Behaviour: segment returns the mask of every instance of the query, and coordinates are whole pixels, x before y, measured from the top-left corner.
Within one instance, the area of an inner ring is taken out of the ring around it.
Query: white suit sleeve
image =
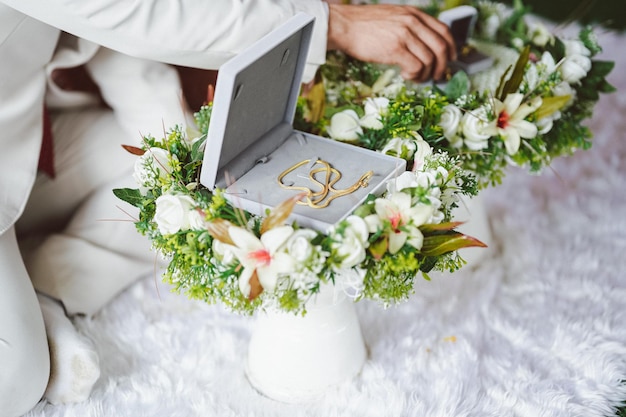
[[[198,68],[215,69],[231,57],[300,11],[311,14],[316,18],[312,44],[307,63],[314,66],[322,64],[325,60],[328,13],[327,5],[319,0],[128,0],[122,1],[100,0],[0,0],[7,5],[27,15],[67,32],[132,56]]]

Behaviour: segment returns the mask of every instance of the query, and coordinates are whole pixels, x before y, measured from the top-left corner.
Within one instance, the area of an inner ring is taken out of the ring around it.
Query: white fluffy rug
[[[495,242],[480,267],[418,283],[416,295],[407,303],[387,311],[372,303],[359,303],[357,308],[370,355],[360,375],[353,381],[330,391],[316,403],[285,406],[262,396],[249,386],[244,373],[247,344],[254,319],[229,314],[219,307],[200,304],[172,294],[152,276],[136,284],[92,319],[78,319],[76,325],[95,342],[101,358],[102,374],[88,402],[64,406],[41,403],[27,417],[88,416],[394,416],[445,417],[478,416],[586,417],[615,415],[615,409],[626,397],[626,258],[626,94],[604,96],[591,123],[596,136],[593,149],[558,161],[539,178],[513,168],[501,187],[485,192]],[[625,36],[603,34],[604,57],[620,61],[610,80],[620,88],[626,88],[624,48]]]

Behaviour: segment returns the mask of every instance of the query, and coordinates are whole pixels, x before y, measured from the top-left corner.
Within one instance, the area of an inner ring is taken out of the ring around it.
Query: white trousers
[[[49,378],[49,353],[41,311],[33,289],[61,301],[69,314],[94,314],[117,294],[140,277],[150,274],[154,269],[155,255],[151,252],[148,240],[137,232],[132,221],[135,214],[132,207],[116,198],[111,191],[115,187],[133,187],[132,167],[136,158],[122,149],[121,144],[138,144],[139,137],[132,138],[119,126],[110,110],[94,108],[62,112],[52,117],[57,178],[51,179],[42,174],[38,178],[25,211],[15,228],[0,236],[0,371],[0,416],[18,416],[26,412],[41,398]]]
[[[115,198],[112,188],[136,187],[132,179],[132,168],[137,157],[124,151],[121,144],[138,145],[138,138],[130,138],[116,121],[111,111],[104,109],[89,109],[76,111],[65,111],[53,117],[53,128],[55,140],[55,164],[57,168],[56,178],[52,179],[42,174],[38,178],[24,213],[17,225],[18,239],[24,236],[23,251],[25,264],[36,290],[62,302],[69,314],[94,314],[124,288],[153,269],[155,256],[150,250],[149,241],[135,230],[133,221],[137,216],[136,209]],[[60,231],[41,236],[59,223],[65,225]]]

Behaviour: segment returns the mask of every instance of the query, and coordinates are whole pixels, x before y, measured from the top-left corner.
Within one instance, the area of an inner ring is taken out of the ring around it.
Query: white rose
[[[178,195],[166,194],[157,198],[154,219],[161,234],[164,235],[174,234],[181,230],[185,230],[189,229],[189,214],[195,204],[194,200],[190,197],[186,195]]]
[[[457,133],[462,116],[462,111],[456,106],[452,104],[447,104],[443,109],[439,123],[439,125],[443,130],[444,137],[452,142],[459,137]]]
[[[214,252],[224,265],[229,265],[233,263],[236,259],[236,258],[232,250],[232,246],[224,243],[218,240],[219,239],[214,239],[212,245],[213,252]]]
[[[565,55],[567,56],[578,55],[582,55],[588,57],[592,54],[591,53],[588,48],[586,48],[581,40],[575,39],[567,39],[563,41],[565,48]]]
[[[553,36],[546,27],[546,26],[540,23],[531,23],[529,26],[529,31],[528,35],[532,42],[539,47],[543,47],[550,43],[550,45],[553,41]]]
[[[358,139],[358,135],[363,133],[357,113],[353,110],[345,110],[335,114],[331,117],[330,126],[328,126],[327,131],[330,137],[336,140],[340,140],[349,141]]]
[[[188,218],[189,228],[193,230],[207,230],[207,223],[205,219],[205,215],[200,211],[192,208],[188,214]]]
[[[360,126],[369,129],[376,130],[381,130],[384,126],[381,120],[381,116],[376,114],[365,114],[359,121]]]
[[[471,150],[480,150],[488,147],[488,140],[491,136],[493,128],[488,120],[488,116],[487,111],[483,106],[473,111],[465,113],[461,121],[461,126],[464,136],[464,144]]]
[[[378,97],[374,98],[366,98],[364,106],[365,115],[360,120],[360,125],[363,127],[376,130],[379,130],[383,128],[382,117],[386,114],[389,103],[389,99],[382,97]]]
[[[425,188],[430,188],[432,185],[436,185],[437,183],[436,173],[432,171],[429,171],[425,172],[417,172],[416,175],[416,182],[418,186]]]
[[[350,224],[343,231],[343,235],[337,234],[333,235],[336,240],[333,246],[341,260],[340,268],[350,268],[359,264],[365,260],[366,254],[365,250],[368,244],[367,241],[369,234],[368,226],[364,219],[360,217],[352,215],[345,220]]]
[[[367,98],[364,103],[364,109],[366,114],[372,114],[383,115],[387,114],[388,107],[390,100],[384,97],[376,97],[374,98]]]
[[[544,67],[546,72],[549,73],[553,73],[556,68],[556,64],[553,56],[548,51],[544,51],[541,58],[540,62]]]
[[[564,107],[565,108],[572,104],[576,97],[576,90],[572,88],[568,82],[564,81],[554,87],[552,91],[554,96],[570,96],[570,100],[566,104]]]
[[[536,121],[536,125],[538,129],[538,133],[543,135],[547,133],[552,129],[554,121],[560,119],[561,115],[561,111],[557,111],[552,114],[548,116],[542,118]]]
[[[550,116],[537,120],[535,124],[536,124],[538,130],[538,134],[541,135],[548,133],[552,128],[553,126],[553,120]]]
[[[387,182],[387,192],[390,194],[401,191],[407,188],[414,188],[418,186],[417,177],[415,173],[410,171],[405,171],[400,175],[392,179]]]
[[[586,76],[591,67],[591,60],[587,56],[581,55],[571,55],[566,57],[559,68],[561,73],[562,78],[570,84],[576,83]]]
[[[316,232],[310,229],[298,229],[292,234],[286,243],[287,252],[297,263],[302,263],[310,259],[314,251],[314,248],[310,241],[317,236]]]

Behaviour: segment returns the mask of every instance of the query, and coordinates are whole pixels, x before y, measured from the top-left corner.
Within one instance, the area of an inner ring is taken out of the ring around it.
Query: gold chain
[[[277,181],[280,186],[285,189],[301,190],[305,192],[306,201],[298,201],[297,204],[306,205],[315,209],[321,209],[327,207],[331,201],[339,197],[351,194],[361,187],[365,188],[369,185],[369,181],[373,176],[373,171],[368,171],[360,177],[358,181],[353,185],[345,189],[335,189],[334,185],[341,179],[342,175],[336,168],[331,167],[329,163],[323,160],[318,159],[313,163],[312,168],[316,165],[322,165],[322,167],[310,170],[308,176],[309,180],[321,188],[318,192],[308,187],[287,185],[282,181],[286,175],[303,166],[311,162],[311,159],[307,159],[295,164],[278,175]],[[315,175],[326,172],[324,182],[320,182]]]

